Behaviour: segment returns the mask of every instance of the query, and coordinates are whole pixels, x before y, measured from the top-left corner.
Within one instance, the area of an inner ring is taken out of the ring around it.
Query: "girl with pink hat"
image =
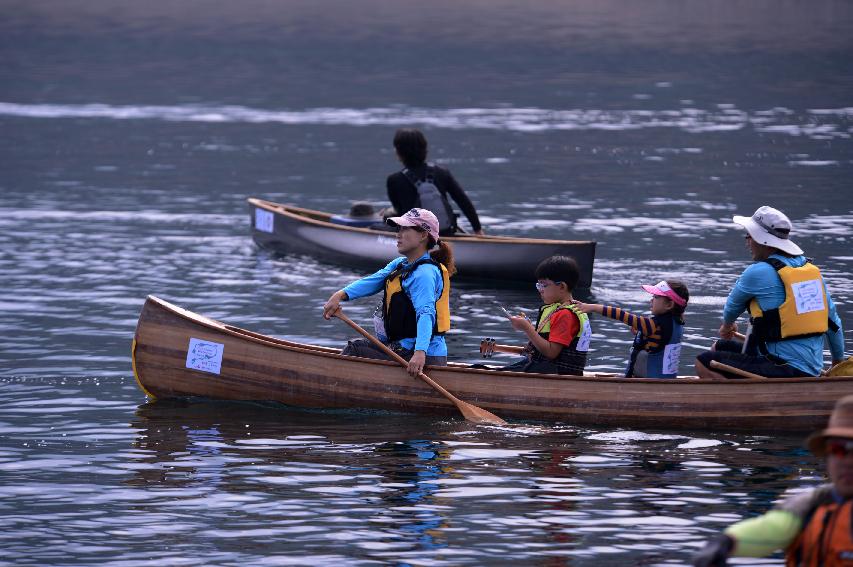
[[[642,285],[643,289],[653,295],[650,304],[652,317],[639,316],[614,306],[574,302],[575,306],[585,313],[597,313],[628,325],[636,335],[632,346],[629,365],[626,371],[626,377],[673,378],[677,376],[684,324],[683,314],[689,299],[689,293],[686,285],[676,280],[663,280],[655,285]]]

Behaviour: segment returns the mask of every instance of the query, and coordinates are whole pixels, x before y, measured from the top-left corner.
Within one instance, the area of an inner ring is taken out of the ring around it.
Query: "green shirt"
[[[831,484],[826,484],[808,491],[797,493],[787,498],[773,509],[761,516],[744,520],[727,528],[724,532],[735,540],[735,546],[731,553],[732,556],[751,557],[763,557],[771,554],[778,550],[784,550],[793,542],[805,526],[804,523],[818,506],[833,502],[833,488]]]

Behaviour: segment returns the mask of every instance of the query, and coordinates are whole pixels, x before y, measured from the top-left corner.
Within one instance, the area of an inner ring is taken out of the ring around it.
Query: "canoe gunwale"
[[[548,380],[565,382],[590,381],[597,383],[631,384],[652,383],[665,387],[670,384],[688,385],[726,384],[728,388],[743,385],[766,384],[769,380],[774,384],[809,382],[813,383],[819,380],[819,384],[850,381],[850,377],[796,377],[792,378],[709,380],[691,376],[681,376],[670,379],[646,378],[629,378],[615,374],[587,373],[583,376],[542,374],[471,368],[468,364],[450,362],[448,366],[427,366],[427,370],[432,369],[446,372],[468,374],[479,376],[490,376],[511,377],[523,380]],[[217,332],[224,333],[237,338],[274,348],[345,361],[361,365],[366,364],[386,366],[399,366],[396,362],[384,360],[370,359],[340,354],[338,349],[296,342],[265,335],[220,322],[174,305],[153,295],[148,295],[145,301],[154,303],[178,317]],[[143,381],[137,377],[141,387],[144,391]],[[134,337],[134,354],[138,338]]]
[[[321,227],[347,231],[374,236],[384,234],[380,231],[367,228],[346,226],[333,223],[326,220],[320,220],[313,217],[330,218],[330,214],[324,212],[292,205],[276,203],[257,198],[251,197],[247,199],[250,205],[278,214],[284,215],[293,220]],[[459,236],[441,237],[449,243],[461,241],[470,242],[532,244],[565,245],[593,245],[597,242],[590,240],[568,240],[525,238],[497,235],[467,235]]]

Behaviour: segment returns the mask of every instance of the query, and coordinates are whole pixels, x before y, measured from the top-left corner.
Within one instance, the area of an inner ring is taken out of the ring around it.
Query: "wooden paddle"
[[[453,403],[459,410],[467,421],[480,424],[505,425],[506,421],[483,409],[458,399],[439,384],[420,371],[419,377]],[[340,308],[333,314],[351,327],[404,367],[408,368],[408,362],[379,340],[346,316]]]
[[[712,368],[735,374],[737,374],[746,378],[759,379],[767,379],[767,377],[749,372],[714,360],[710,362],[711,369]]]

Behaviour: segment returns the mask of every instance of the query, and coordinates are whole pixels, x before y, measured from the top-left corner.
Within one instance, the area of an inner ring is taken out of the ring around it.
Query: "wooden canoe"
[[[322,260],[375,270],[397,256],[396,241],[394,233],[362,228],[349,227],[330,222],[332,214],[250,198],[252,236],[258,246],[280,252],[305,254]],[[592,241],[574,241],[492,236],[460,235],[444,239],[453,246],[459,277],[530,282],[534,277],[535,268],[541,260],[553,255],[566,255],[575,258],[580,269],[579,290],[588,290],[591,285],[596,243]]]
[[[224,324],[149,295],[141,312],[132,349],[133,370],[140,388],[152,398],[199,397],[234,400],[261,400],[311,408],[360,408],[458,417],[455,406],[420,380],[411,377],[395,363],[340,355],[336,349],[287,341]],[[764,430],[806,432],[824,426],[837,398],[853,393],[853,377],[769,379],[714,381],[688,377],[673,379],[628,379],[611,374],[591,374],[581,377],[515,373],[476,369],[453,363],[446,367],[427,367],[427,374],[459,398],[507,419],[557,421],[580,425],[705,430]]]

